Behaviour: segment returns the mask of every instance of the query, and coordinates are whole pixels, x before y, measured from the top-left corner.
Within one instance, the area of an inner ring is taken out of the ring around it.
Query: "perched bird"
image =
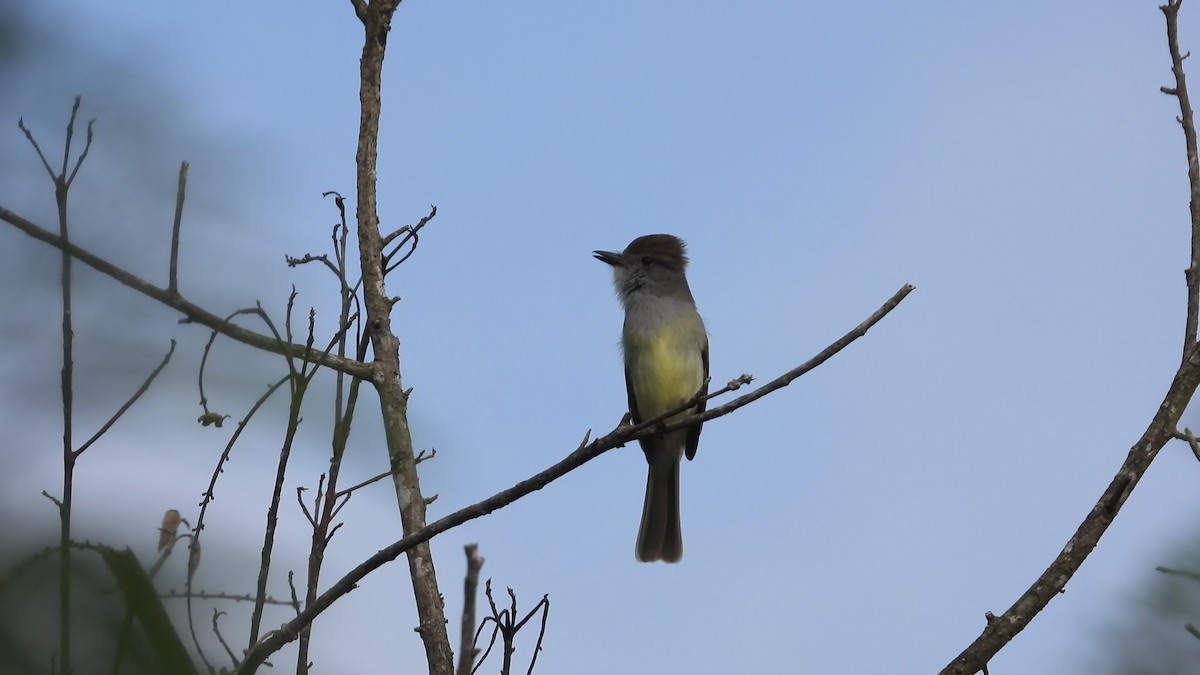
[[[651,234],[634,239],[623,252],[594,251],[594,257],[612,266],[616,291],[625,313],[622,341],[629,410],[636,424],[676,409],[706,390],[709,370],[708,337],[684,274],[687,263],[685,244],[680,238],[666,234]],[[679,506],[679,481],[681,458],[694,459],[702,425],[698,423],[688,427],[639,439],[649,465],[643,512],[635,551],[638,561],[679,562],[683,553]],[[702,412],[706,404],[702,401],[679,416]]]

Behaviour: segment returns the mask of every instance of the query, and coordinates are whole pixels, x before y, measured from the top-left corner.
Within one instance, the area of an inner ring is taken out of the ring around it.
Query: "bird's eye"
[[[655,261],[652,257],[648,256],[642,256],[642,264],[648,267],[654,265]]]

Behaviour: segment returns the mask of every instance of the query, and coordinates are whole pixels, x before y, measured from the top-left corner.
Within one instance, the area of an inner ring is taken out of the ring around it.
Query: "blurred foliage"
[[[1200,540],[1192,539],[1169,553],[1158,570],[1147,570],[1147,577],[1131,598],[1119,603],[1119,609],[1103,621],[1094,652],[1087,656],[1088,666],[1080,671],[1103,675],[1171,675],[1200,674],[1200,637],[1188,631],[1200,626]]]
[[[76,672],[134,675],[165,673],[187,675],[197,672],[148,575],[130,550],[119,551],[105,546],[85,545],[72,551],[72,614],[71,618],[72,660]],[[0,675],[49,673],[59,646],[58,620],[60,555],[57,549],[45,549],[7,570],[0,580]]]

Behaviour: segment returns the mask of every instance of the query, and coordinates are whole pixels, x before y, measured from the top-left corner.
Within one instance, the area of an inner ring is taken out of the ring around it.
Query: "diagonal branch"
[[[248,650],[238,674],[253,673],[271,654],[298,637],[301,631],[336,600],[351,591],[371,572],[437,535],[469,521],[491,513],[545,486],[608,451],[644,437],[663,432],[661,422],[649,420],[639,425],[622,424],[605,436],[589,443],[586,437],[579,447],[558,463],[478,503],[468,506],[408,534],[379,551],[349,572],[319,596],[296,617],[262,639]],[[789,372],[747,395],[698,415],[691,415],[665,426],[668,430],[731,413],[770,392],[778,390],[798,377],[797,371],[807,372],[853,342],[899,304],[914,288],[907,284],[865,321],[800,367]]]
[[[941,675],[966,675],[978,672],[1057,595],[1062,592],[1068,581],[1095,547],[1158,452],[1173,437],[1176,424],[1200,383],[1200,349],[1194,345],[1186,353],[1185,361],[1178,371],[1158,411],[1140,439],[1131,449],[1126,459],[1103,494],[1055,559],[1022,596],[1002,615],[989,620],[981,635],[957,657],[941,671]]]
[[[200,324],[215,330],[232,339],[268,352],[300,358],[359,378],[373,380],[372,367],[363,362],[317,351],[307,351],[304,346],[280,341],[233,324],[188,301],[172,290],[154,285],[72,243],[5,208],[0,205],[0,218],[33,238],[55,247],[99,272],[136,291],[182,313],[187,321]]]
[[[838,340],[831,344],[809,360],[762,386],[728,403],[711,408],[698,415],[678,420],[665,425],[664,431],[669,431],[689,426],[698,421],[705,421],[722,416],[786,386],[799,377],[821,365],[852,342],[865,335],[867,331],[895,308],[915,287],[910,284],[905,284],[883,305],[865,320]],[[639,429],[647,425],[644,423],[634,428]]]
[[[941,671],[941,675],[969,675],[986,669],[988,661],[1017,634],[1060,593],[1094,548],[1158,453],[1167,442],[1178,437],[1177,423],[1200,385],[1200,347],[1197,343],[1197,322],[1200,315],[1200,162],[1197,157],[1197,141],[1183,67],[1185,56],[1179,52],[1177,19],[1181,0],[1172,0],[1160,8],[1166,18],[1168,41],[1176,87],[1161,90],[1178,98],[1182,112],[1178,120],[1184,131],[1188,161],[1191,225],[1191,255],[1186,277],[1188,292],[1184,346],[1182,362],[1158,410],[1140,439],[1134,444],[1122,465],[1101,497],[1051,564],[1013,605],[999,617],[988,615],[987,625],[979,637]]]
[[[23,118],[19,118],[18,127],[25,135],[34,148],[36,153],[41,161],[51,180],[57,184],[58,176],[51,167],[46,157],[32,133],[24,124]]]
[[[171,340],[169,351],[160,363],[149,375],[135,392],[109,419],[97,432],[77,449],[74,453],[76,459],[105,433],[149,388],[156,378],[166,366],[171,358],[176,346],[175,340]]]

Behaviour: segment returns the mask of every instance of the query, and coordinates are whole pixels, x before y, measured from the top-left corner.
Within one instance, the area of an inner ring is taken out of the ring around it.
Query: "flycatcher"
[[[623,252],[595,251],[593,256],[613,267],[615,289],[625,312],[622,342],[629,409],[635,424],[679,408],[697,395],[705,384],[709,370],[708,338],[685,276],[687,261],[684,241],[670,234],[651,234],[634,239]],[[645,498],[635,554],[639,561],[679,562],[683,553],[679,508],[679,481],[681,458],[694,459],[702,426],[697,424],[672,432],[639,439],[649,465]],[[704,402],[679,416],[704,411]]]

